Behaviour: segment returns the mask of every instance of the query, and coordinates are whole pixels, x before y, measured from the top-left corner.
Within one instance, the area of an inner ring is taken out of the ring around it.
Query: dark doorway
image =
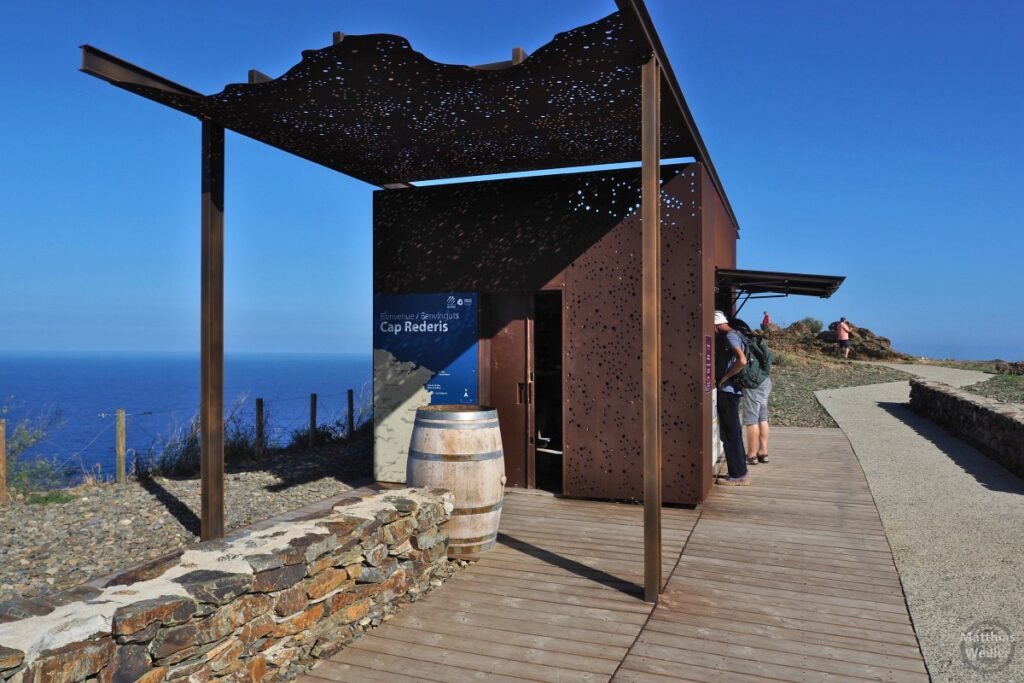
[[[563,313],[562,291],[540,291],[534,299],[533,359],[534,363],[534,432],[536,488],[552,491],[559,494],[563,493],[563,363],[563,331],[562,327]]]

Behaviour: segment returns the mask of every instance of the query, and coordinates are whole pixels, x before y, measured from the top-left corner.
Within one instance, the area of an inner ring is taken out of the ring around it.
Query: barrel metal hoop
[[[416,418],[414,425],[418,427],[436,429],[454,429],[460,431],[469,430],[499,428],[499,423],[497,420],[477,423],[461,423],[450,421],[440,421],[428,420],[421,418]]]
[[[450,547],[450,554],[457,557],[459,556],[477,554],[492,549],[497,542],[493,540],[491,541],[470,547]]]
[[[492,409],[491,410],[469,411],[443,411],[421,410],[417,410],[417,419],[423,419],[453,421],[466,421],[497,420],[497,411]]]
[[[449,538],[449,546],[462,546],[475,545],[483,543],[492,542],[496,540],[498,533],[497,531],[483,536],[464,538]]]
[[[468,508],[460,508],[456,507],[451,514],[452,516],[467,515],[482,514],[500,511],[502,508],[502,502],[500,501],[492,505]]]
[[[409,454],[410,458],[418,460],[431,461],[454,462],[484,461],[489,460],[498,459],[503,457],[503,450],[499,450],[479,453],[465,454],[439,454],[422,452],[414,449],[410,449]]]

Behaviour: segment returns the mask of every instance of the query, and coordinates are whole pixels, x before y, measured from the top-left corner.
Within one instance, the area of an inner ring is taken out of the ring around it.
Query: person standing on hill
[[[750,484],[739,416],[739,404],[742,394],[742,389],[734,384],[733,379],[747,363],[744,338],[730,326],[727,318],[723,312],[716,310],[714,316],[714,323],[716,330],[716,354],[717,408],[720,435],[725,452],[729,476],[717,479],[716,484],[735,486],[746,486]]]
[[[843,359],[848,359],[849,354],[850,336],[850,326],[844,317],[841,317],[837,329],[837,355],[842,355]]]
[[[761,322],[760,328],[764,333],[768,333],[772,322],[769,313],[765,310],[764,316]]]

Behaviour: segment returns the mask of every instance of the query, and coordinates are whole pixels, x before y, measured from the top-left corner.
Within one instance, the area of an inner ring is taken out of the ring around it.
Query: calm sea
[[[22,419],[60,418],[45,441],[27,453],[25,457],[44,456],[70,464],[79,472],[99,466],[104,475],[114,474],[115,411],[122,407],[127,413],[127,448],[144,453],[176,431],[186,429],[198,410],[199,356],[190,354],[85,355],[56,355],[0,353],[0,406],[6,406],[9,438],[13,425]],[[347,388],[355,391],[356,409],[371,402],[371,355],[298,355],[228,354],[225,358],[225,412],[236,410],[245,422],[254,423],[255,398],[263,397],[268,420],[267,439],[278,444],[287,440],[292,430],[308,426],[310,393],[318,393],[318,421],[322,423],[345,418]]]

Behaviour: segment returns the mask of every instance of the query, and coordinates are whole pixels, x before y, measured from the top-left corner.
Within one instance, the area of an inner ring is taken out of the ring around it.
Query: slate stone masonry
[[[52,597],[0,603],[0,679],[5,683],[159,683],[165,681],[188,683],[251,683],[292,678],[318,658],[331,655],[366,630],[384,621],[404,601],[411,601],[452,574],[447,555],[448,536],[442,527],[454,508],[451,492],[434,489],[404,489],[341,501],[332,510],[235,534],[152,561],[120,575],[101,588],[81,587]]]
[[[945,427],[954,434],[977,448],[1018,476],[1024,477],[1024,409],[1020,405],[1005,403],[958,389],[938,382],[913,379],[911,383],[910,407],[917,413]]]

